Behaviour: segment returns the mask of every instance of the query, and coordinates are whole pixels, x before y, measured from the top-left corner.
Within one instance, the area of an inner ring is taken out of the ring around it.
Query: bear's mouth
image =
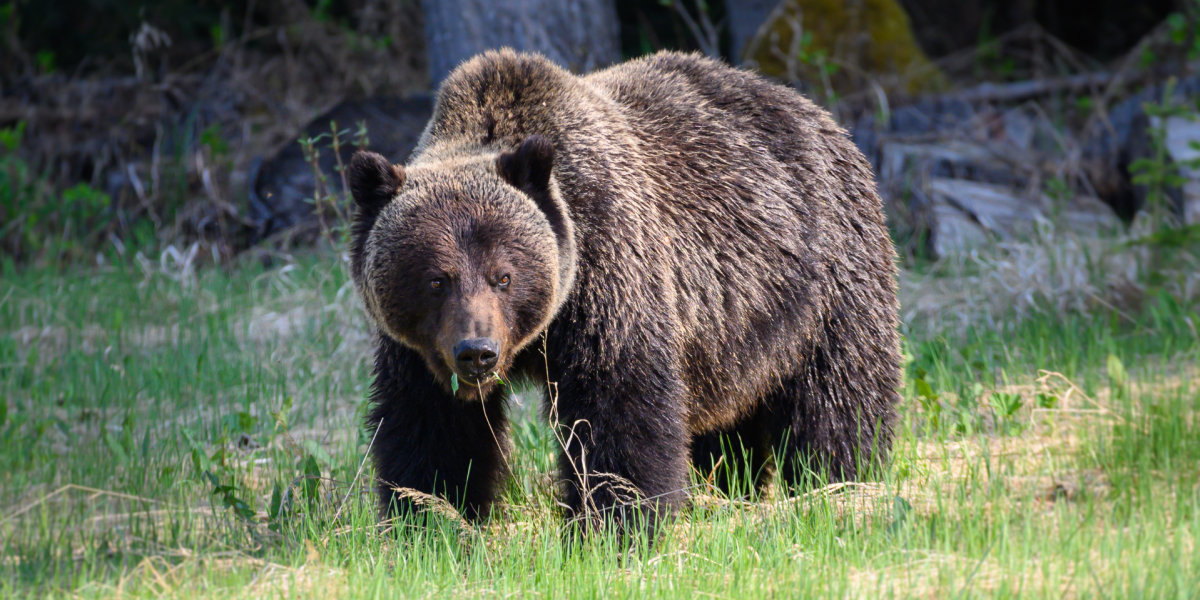
[[[453,394],[466,398],[475,398],[488,395],[491,391],[494,385],[507,385],[498,370],[482,374],[461,374],[451,369],[450,386]]]
[[[493,381],[498,375],[498,373],[493,372],[479,375],[455,375],[460,383],[478,388],[481,384]]]

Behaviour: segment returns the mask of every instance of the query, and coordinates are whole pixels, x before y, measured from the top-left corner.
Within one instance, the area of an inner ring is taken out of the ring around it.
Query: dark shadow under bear
[[[684,501],[691,464],[708,476],[724,444],[737,443],[732,461],[755,487],[766,482],[769,463],[788,484],[803,485],[808,473],[849,480],[887,454],[900,376],[894,253],[868,163],[827,113],[789,89],[698,56],[664,52],[579,78],[539,57],[505,50],[483,54],[453,71],[440,90],[434,114],[409,165],[399,168],[370,153],[356,156],[349,173],[357,205],[351,253],[353,278],[378,332],[371,423],[379,429],[372,451],[383,507],[401,507],[394,486],[442,495],[473,517],[485,516],[503,479],[507,441],[503,381],[523,374],[548,389],[546,413],[567,443],[560,460],[565,502],[573,517],[658,517]]]

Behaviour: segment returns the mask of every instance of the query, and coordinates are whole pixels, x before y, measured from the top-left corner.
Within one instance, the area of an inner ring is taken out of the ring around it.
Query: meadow
[[[925,308],[918,290],[961,288],[964,274],[929,265],[904,274],[906,379],[892,460],[874,479],[850,484],[816,485],[796,496],[774,488],[760,499],[721,496],[700,473],[694,474],[690,506],[668,525],[655,545],[624,551],[612,537],[596,536],[577,547],[564,544],[553,470],[556,440],[540,414],[541,390],[513,381],[513,475],[499,511],[479,526],[465,524],[450,506],[431,501],[421,519],[379,524],[374,508],[370,465],[363,462],[372,434],[361,427],[370,380],[369,332],[343,268],[332,253],[312,252],[262,266],[253,261],[194,269],[185,253],[165,253],[160,260],[110,260],[103,266],[18,270],[6,267],[0,285],[0,588],[3,597],[108,598],[676,597],[680,598],[851,597],[1188,598],[1200,593],[1200,345],[1195,308],[1165,292],[1144,291],[1134,308],[1105,303],[1082,310],[1043,299],[977,316]]]

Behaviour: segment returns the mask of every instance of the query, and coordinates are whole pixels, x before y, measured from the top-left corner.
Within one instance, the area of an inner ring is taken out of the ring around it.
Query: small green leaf
[[[44,75],[48,75],[56,71],[56,55],[54,52],[46,50],[40,50],[35,55],[35,61],[39,67],[39,71]]]
[[[286,431],[288,430],[288,416],[293,406],[294,396],[289,396],[284,399],[280,408],[278,411],[274,411],[270,414],[274,419],[276,423],[276,429]]]
[[[935,417],[942,411],[942,407],[939,401],[939,396],[935,393],[930,385],[923,378],[919,378],[914,381],[917,391],[917,399],[920,403],[923,409]]]
[[[278,518],[281,512],[282,504],[282,491],[280,483],[276,482],[274,485],[270,502],[268,506],[268,519],[273,521]]]
[[[123,466],[128,463],[128,456],[125,450],[113,435],[106,432],[104,436],[104,442],[109,449],[114,455],[118,463]]]
[[[304,473],[305,479],[303,485],[306,497],[311,501],[316,501],[319,497],[319,493],[321,473],[321,469],[315,458],[309,454],[304,464]]]
[[[219,124],[213,123],[202,131],[200,137],[201,146],[208,146],[210,153],[214,156],[220,156],[228,153],[228,145],[222,137]]]
[[[452,392],[456,394],[459,389],[459,385],[458,381],[457,374],[452,374],[451,379],[451,384]]]
[[[1050,393],[1037,393],[1035,399],[1039,408],[1051,409],[1055,408],[1059,399],[1057,395]]]
[[[314,458],[321,464],[332,467],[334,463],[333,459],[326,449],[319,444],[316,440],[310,439],[306,439],[303,443],[304,448],[308,451],[310,459]]]
[[[192,450],[191,455],[192,461],[197,472],[201,473],[205,473],[212,468],[212,462],[206,457],[202,451],[197,448]]]
[[[16,126],[0,129],[0,144],[8,151],[13,151],[19,147],[22,141],[26,124],[24,120],[18,122]]]
[[[1110,354],[1107,359],[1107,372],[1111,382],[1114,387],[1123,387],[1128,380],[1128,376],[1121,360],[1116,355]]]
[[[1186,40],[1188,32],[1188,25],[1187,20],[1182,13],[1172,13],[1166,20],[1169,28],[1171,41],[1176,44],[1183,44]]]
[[[898,532],[902,527],[904,523],[913,511],[911,503],[897,494],[893,499],[893,521],[888,527],[888,531],[892,533]]]
[[[233,433],[248,433],[252,432],[257,423],[258,419],[247,411],[240,411],[239,412],[222,416],[221,421],[222,428]]]
[[[932,400],[938,399],[938,395],[934,393],[931,386],[923,379],[917,379],[915,382],[918,394],[923,397]]]
[[[221,25],[217,24],[210,27],[210,36],[214,47],[219,48],[223,47],[226,40],[225,30]]]

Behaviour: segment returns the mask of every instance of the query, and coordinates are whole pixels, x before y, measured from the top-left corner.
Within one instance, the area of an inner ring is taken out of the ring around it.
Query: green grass
[[[1133,318],[1050,314],[940,337],[907,330],[908,379],[893,462],[882,476],[860,485],[819,487],[794,500],[774,489],[761,503],[731,501],[708,492],[699,478],[693,507],[681,513],[654,548],[622,554],[613,539],[597,538],[574,550],[564,545],[551,475],[555,441],[536,415],[537,390],[519,389],[511,481],[500,514],[482,527],[464,527],[446,507],[431,507],[423,524],[405,523],[389,532],[379,532],[362,460],[371,438],[359,427],[370,376],[366,327],[341,268],[311,256],[282,269],[202,270],[198,277],[176,280],[157,266],[7,274],[0,286],[0,391],[5,409],[0,425],[0,594],[16,597],[395,597],[399,596],[692,597],[1192,597],[1200,588],[1200,399],[1200,347],[1190,324],[1200,322],[1193,308],[1153,297]]]

